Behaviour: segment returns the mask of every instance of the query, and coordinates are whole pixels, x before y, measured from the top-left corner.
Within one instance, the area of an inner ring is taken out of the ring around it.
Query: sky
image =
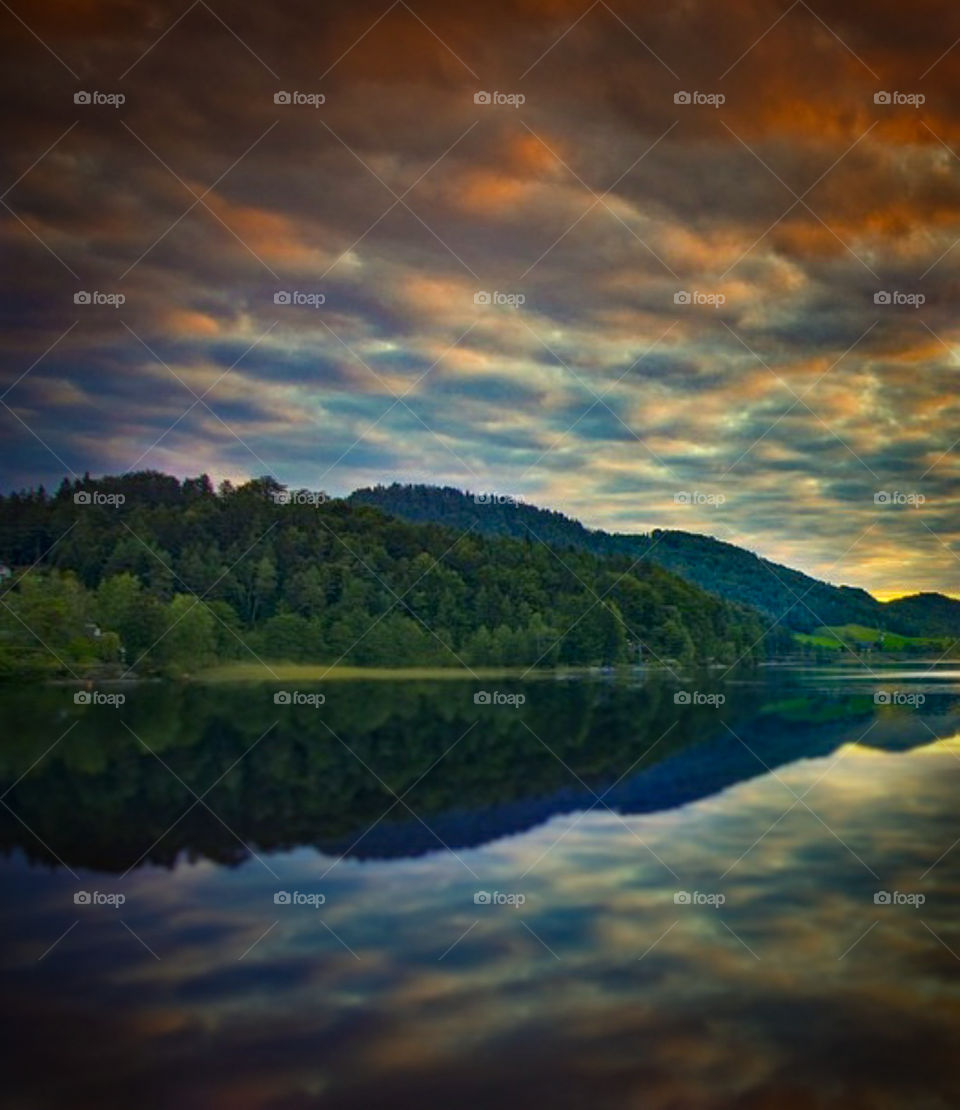
[[[615,531],[675,528],[708,533],[832,581],[865,587],[884,599],[929,588],[960,596],[960,521],[958,515],[960,216],[960,13],[949,3],[699,2],[655,6],[618,0],[457,5],[431,0],[334,4],[300,2],[60,3],[3,3],[3,93],[8,135],[2,154],[3,327],[0,333],[0,488],[12,489],[71,476],[147,469],[236,480],[259,475],[336,494],[379,482],[428,482],[518,497]]]

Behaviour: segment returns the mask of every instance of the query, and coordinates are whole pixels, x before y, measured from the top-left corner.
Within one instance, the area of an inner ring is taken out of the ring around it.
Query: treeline
[[[864,591],[830,585],[791,569],[759,558],[752,552],[705,535],[673,530],[626,534],[586,529],[581,523],[562,514],[491,494],[468,494],[452,488],[395,484],[354,491],[351,501],[371,505],[404,519],[421,522],[431,521],[462,529],[473,523],[482,534],[520,537],[531,534],[554,546],[584,550],[604,557],[615,554],[646,558],[704,590],[755,609],[793,631],[810,632],[824,624],[877,623],[882,605]]]
[[[675,660],[682,664],[753,661],[780,644],[769,642],[758,614],[705,593],[647,560],[552,549],[533,539],[498,538],[390,518],[376,509],[304,491],[288,491],[269,477],[215,489],[207,476],[183,481],[151,471],[121,477],[64,481],[52,496],[41,488],[0,497],[0,560],[12,570],[0,608],[0,672],[68,673],[99,664],[145,673],[193,671],[213,661],[250,658],[359,665],[597,665]]]
[[[450,487],[395,484],[356,490],[350,497],[351,502],[366,504],[411,521],[440,523],[462,529],[473,525],[481,534],[520,537],[533,535],[557,548],[574,548],[602,556],[617,554],[648,559],[704,590],[759,611],[767,619],[795,631],[811,633],[821,626],[857,624],[910,636],[960,636],[960,601],[933,592],[882,603],[862,589],[833,585],[758,556],[744,548],[704,535],[677,530],[654,530],[649,533],[622,534],[589,529],[563,514],[488,493],[470,494]]]

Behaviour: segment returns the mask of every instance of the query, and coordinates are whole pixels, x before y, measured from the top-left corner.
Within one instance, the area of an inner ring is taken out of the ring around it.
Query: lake
[[[705,675],[678,685],[657,677],[541,677],[533,681],[338,682],[281,691],[276,684],[105,686],[80,705],[71,686],[2,690],[2,752],[2,969],[7,1010],[6,1104],[13,1107],[339,1108],[581,1106],[652,1110],[958,1107],[960,1078],[954,1062],[960,1023],[960,671],[914,663],[865,669],[767,670],[725,681]]]

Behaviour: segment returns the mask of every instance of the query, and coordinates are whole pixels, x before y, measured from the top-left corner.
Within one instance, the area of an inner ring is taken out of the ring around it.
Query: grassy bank
[[[542,669],[508,668],[476,667],[468,670],[462,667],[381,667],[329,666],[321,664],[235,662],[204,669],[192,677],[197,681],[211,683],[266,681],[303,682],[366,680],[435,680],[520,679],[526,675],[526,680],[569,674],[589,673],[587,668]]]
[[[853,624],[841,626],[822,626],[811,634],[795,633],[794,637],[797,642],[806,646],[842,652],[849,650],[862,650],[866,647],[887,653],[896,652],[908,653],[927,650],[941,652],[949,651],[958,641],[945,637],[910,637]]]

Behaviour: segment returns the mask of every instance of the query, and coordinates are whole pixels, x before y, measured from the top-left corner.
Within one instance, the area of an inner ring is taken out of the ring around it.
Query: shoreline
[[[599,669],[579,668],[475,667],[366,667],[295,663],[232,663],[206,668],[189,677],[188,681],[209,684],[259,681],[263,682],[292,681],[316,682],[323,681],[355,681],[414,680],[471,681],[502,678],[527,681],[538,678],[578,677],[600,673]]]

